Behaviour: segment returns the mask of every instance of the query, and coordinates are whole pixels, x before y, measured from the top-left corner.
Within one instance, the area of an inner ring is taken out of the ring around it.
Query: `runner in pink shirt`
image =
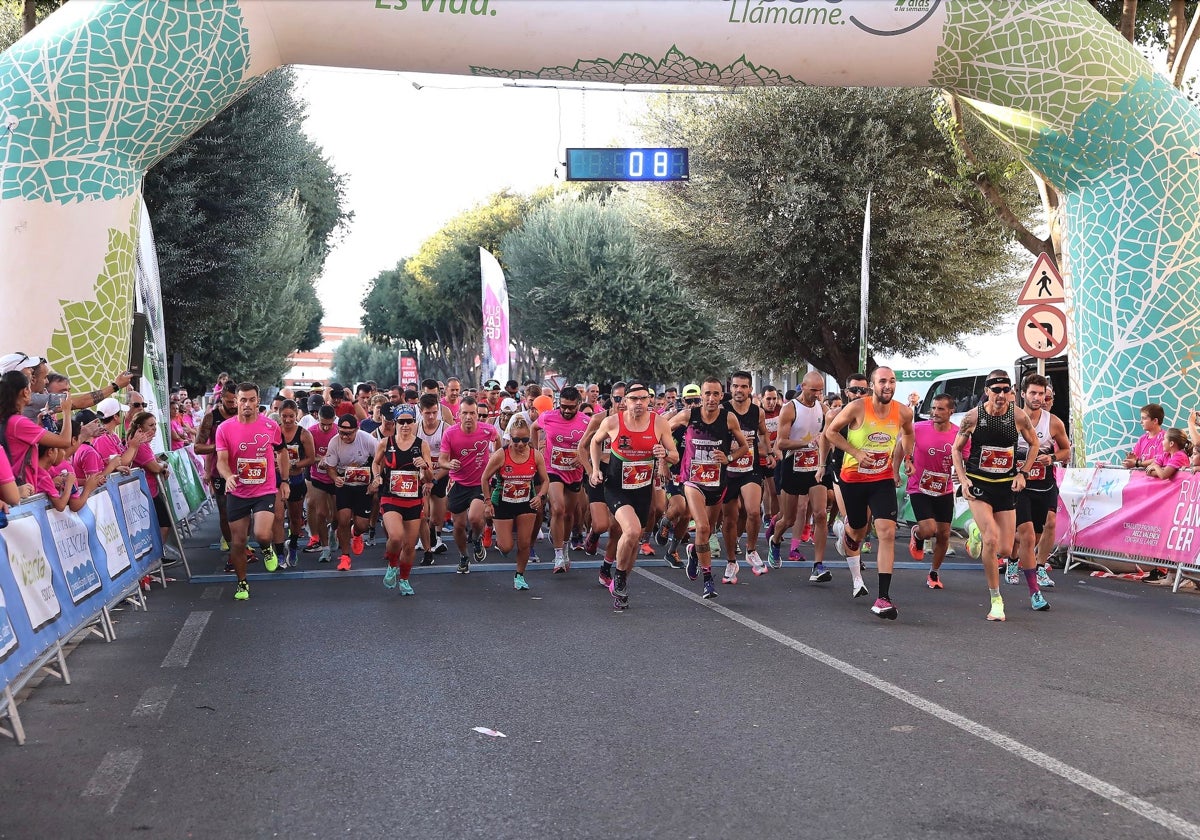
[[[582,397],[574,386],[565,386],[560,393],[558,409],[545,412],[538,416],[533,429],[534,450],[541,450],[550,482],[549,495],[551,510],[551,537],[554,548],[554,573],[561,573],[570,569],[570,559],[565,546],[566,539],[572,532],[582,505],[583,496],[582,489],[583,469],[577,458],[578,447],[588,427],[589,419],[578,411]]]
[[[220,424],[216,434],[217,469],[227,483],[226,506],[231,535],[231,560],[237,575],[236,600],[248,600],[249,588],[246,578],[246,551],[251,521],[257,541],[263,548],[264,567],[269,573],[278,569],[278,556],[286,550],[283,544],[272,545],[277,491],[287,501],[290,491],[288,481],[279,486],[278,477],[290,473],[290,461],[278,424],[259,414],[259,391],[254,383],[242,383],[237,390],[237,418]]]
[[[914,424],[915,443],[913,452],[906,464],[907,490],[916,524],[910,530],[909,550],[912,557],[919,561],[924,559],[923,541],[930,538],[935,540],[931,567],[927,579],[928,589],[943,589],[938,572],[947,552],[954,514],[953,445],[959,427],[948,420],[955,408],[955,399],[943,393],[935,397],[930,410],[930,420]]]
[[[500,433],[494,426],[478,423],[478,408],[475,398],[467,396],[460,401],[459,423],[446,430],[443,434],[439,464],[449,471],[451,486],[448,495],[448,509],[453,517],[455,542],[460,552],[460,561],[457,571],[461,574],[469,573],[467,550],[468,535],[472,545],[475,562],[481,562],[487,555],[481,540],[485,523],[485,509],[481,479],[491,455],[499,445]]]
[[[442,401],[442,405],[445,406],[453,418],[454,422],[459,422],[462,403],[460,396],[462,388],[460,380],[454,377],[447,379],[445,397]],[[478,419],[478,409],[477,411],[477,421]]]

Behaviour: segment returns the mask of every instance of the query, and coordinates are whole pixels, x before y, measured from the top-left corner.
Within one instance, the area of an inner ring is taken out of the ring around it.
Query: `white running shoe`
[[[755,576],[760,576],[768,572],[768,568],[756,550],[747,551],[746,558],[751,566],[752,572]]]
[[[736,584],[738,580],[739,565],[737,561],[729,561],[727,563],[722,582],[725,584]]]
[[[845,522],[839,518],[834,521],[833,528],[835,543],[835,548],[837,552],[841,557],[845,558],[847,554],[846,548],[844,543],[845,529]]]

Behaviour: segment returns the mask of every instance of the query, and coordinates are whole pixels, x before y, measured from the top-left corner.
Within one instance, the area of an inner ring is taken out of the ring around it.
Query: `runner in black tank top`
[[[372,465],[371,491],[379,490],[380,496],[380,511],[387,536],[385,555],[387,566],[383,581],[386,588],[398,588],[402,595],[415,595],[409,580],[421,527],[425,493],[433,482],[433,463],[428,444],[416,436],[417,412],[412,405],[383,406],[381,430],[384,436],[378,443]]]
[[[763,469],[773,474],[774,460],[764,412],[751,401],[752,379],[748,371],[737,371],[730,376],[731,396],[726,405],[738,422],[739,426],[751,449],[748,454],[730,463],[726,471],[728,483],[722,525],[727,561],[723,583],[735,584],[739,569],[735,554],[739,537],[743,530],[746,534],[746,558],[756,576],[765,573],[767,568],[757,550],[763,494]]]

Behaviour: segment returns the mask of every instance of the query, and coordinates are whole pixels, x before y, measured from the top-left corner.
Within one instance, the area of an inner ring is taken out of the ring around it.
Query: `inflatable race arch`
[[[266,72],[290,63],[526,79],[717,85],[939,86],[957,93],[1067,197],[1063,267],[1069,291],[1072,390],[1076,443],[1091,461],[1110,460],[1129,447],[1141,403],[1161,401],[1177,425],[1194,405],[1200,337],[1200,221],[1200,114],[1083,0],[423,0],[72,0],[0,57],[0,266],[4,303],[0,310],[0,349],[44,354],[81,389],[107,382],[125,365],[132,310],[143,173]]]

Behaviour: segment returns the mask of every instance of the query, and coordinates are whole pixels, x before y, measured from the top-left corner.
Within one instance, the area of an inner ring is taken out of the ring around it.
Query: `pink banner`
[[[509,376],[509,303],[506,283],[501,266],[492,254],[480,247],[482,294],[482,329],[484,341],[481,375],[480,380],[481,384],[488,379],[495,378],[503,383]]]
[[[1060,471],[1060,497],[1056,533],[1057,542],[1077,548],[1103,551],[1154,560],[1194,563],[1200,546],[1195,533],[1200,524],[1200,476],[1190,472],[1178,472],[1171,481],[1149,477],[1144,472],[1112,468],[1073,468]]]

